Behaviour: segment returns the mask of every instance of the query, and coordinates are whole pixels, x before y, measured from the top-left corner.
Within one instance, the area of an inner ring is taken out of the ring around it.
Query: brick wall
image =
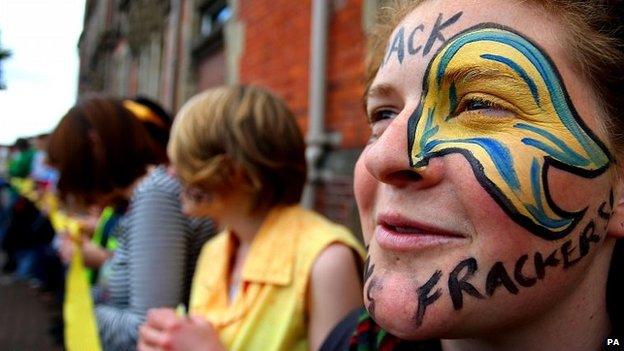
[[[223,50],[217,50],[217,51],[205,57],[197,66],[197,92],[200,92],[209,88],[222,85],[225,83],[225,55]]]
[[[328,66],[326,126],[328,130],[341,132],[342,137],[341,148],[353,148],[362,147],[368,139],[369,131],[362,105],[362,95],[364,88],[365,35],[362,26],[362,0],[350,0],[346,1],[335,1],[336,6],[330,19],[330,33],[328,45]]]
[[[297,1],[287,0],[240,0],[238,18],[243,24],[245,29],[243,53],[240,62],[240,79],[242,83],[254,83],[266,86],[285,99],[297,117],[301,127],[305,130],[307,124],[305,120],[307,112],[309,51],[310,41],[310,0]]]
[[[365,38],[362,26],[362,0],[333,0],[329,21],[328,53],[327,60],[327,90],[326,128],[328,132],[338,132],[342,136],[340,148],[327,154],[327,159],[336,159],[350,170],[331,170],[333,175],[318,187],[315,208],[334,220],[347,225],[359,233],[359,226],[352,191],[352,179],[351,172],[355,158],[351,150],[345,158],[340,150],[361,148],[366,143],[369,133],[361,103],[363,89],[365,45]],[[238,19],[245,27],[243,54],[240,61],[240,80],[244,83],[254,83],[266,86],[285,99],[294,112],[303,131],[307,132],[311,11],[311,0],[239,0]],[[332,169],[331,165],[325,163],[324,168]]]
[[[242,82],[260,84],[268,87],[287,100],[305,132],[307,127],[309,72],[311,4],[309,0],[294,1],[290,0],[241,0],[239,4],[239,12],[238,19],[245,25],[245,40],[243,54],[240,63],[240,77]],[[364,55],[364,34],[362,28],[362,0],[334,1],[341,4],[335,6],[330,16],[327,65],[327,97],[326,126],[329,131],[336,131],[342,134],[342,148],[360,147],[365,144],[368,132],[361,106],[361,97],[363,89]]]

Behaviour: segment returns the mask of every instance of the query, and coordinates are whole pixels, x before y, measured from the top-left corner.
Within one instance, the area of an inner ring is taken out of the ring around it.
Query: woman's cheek
[[[591,265],[605,235],[606,217],[601,211],[608,210],[610,206],[607,200],[599,204],[592,204],[587,211],[595,215],[586,219],[564,240],[547,242],[510,223],[507,229],[490,226],[491,232],[482,232],[481,238],[461,250],[451,250],[434,259],[423,256],[402,268],[399,262],[380,251],[374,239],[370,248],[369,278],[364,287],[364,302],[374,319],[387,330],[395,335],[409,339],[418,339],[445,336],[459,337],[484,330],[493,330],[505,323],[518,322],[548,313],[549,309],[565,299],[578,286]]]
[[[375,200],[375,196],[378,183],[375,178],[371,175],[365,167],[361,157],[360,157],[356,163],[354,173],[354,191],[358,208],[365,243],[368,245],[373,234],[375,226],[373,212]]]
[[[198,217],[202,216],[201,209],[199,205],[195,202],[189,199],[182,195],[181,199],[182,211],[185,216],[194,217]]]

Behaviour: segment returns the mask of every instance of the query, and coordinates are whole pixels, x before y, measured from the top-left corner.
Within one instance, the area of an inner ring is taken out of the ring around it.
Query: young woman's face
[[[239,211],[247,205],[248,201],[239,191],[208,191],[195,187],[186,187],[181,195],[182,212],[186,215],[191,217],[210,218],[222,228],[228,225],[227,220],[232,214]]]
[[[252,195],[246,189],[241,180],[239,186],[226,189],[207,190],[200,187],[190,186],[186,186],[181,195],[182,212],[187,216],[205,218],[209,218],[215,222],[222,229],[233,224],[239,217],[249,213],[253,199]]]
[[[391,35],[384,60],[367,97],[372,136],[357,165],[355,189],[364,233],[370,246],[365,275],[364,297],[366,306],[376,321],[393,334],[409,339],[474,336],[546,317],[576,294],[589,294],[593,279],[607,274],[596,270],[596,262],[611,258],[603,243],[614,204],[611,172],[612,162],[599,121],[599,111],[589,86],[575,73],[565,50],[562,29],[553,18],[528,5],[513,1],[427,1],[407,16]]]
[[[214,194],[199,187],[189,185],[184,187],[180,197],[182,207],[182,211],[185,215],[193,217],[211,217],[211,209],[214,205]]]

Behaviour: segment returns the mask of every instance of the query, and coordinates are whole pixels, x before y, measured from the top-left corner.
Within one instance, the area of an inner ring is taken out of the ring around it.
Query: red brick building
[[[85,15],[85,27],[80,43],[81,71],[79,89],[81,95],[92,90],[121,95],[143,94],[156,98],[172,111],[176,111],[189,97],[206,88],[226,83],[253,83],[268,87],[286,100],[295,113],[309,145],[312,191],[307,193],[306,201],[330,217],[357,229],[357,213],[352,196],[352,172],[354,163],[369,134],[362,106],[366,27],[371,22],[378,0],[88,0]]]

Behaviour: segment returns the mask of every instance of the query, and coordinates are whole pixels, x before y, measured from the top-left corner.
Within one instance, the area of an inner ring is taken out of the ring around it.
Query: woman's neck
[[[237,237],[239,250],[247,251],[257,234],[269,211],[259,211],[251,214],[233,213],[227,220],[227,225],[232,234]]]
[[[225,220],[230,232],[236,238],[236,244],[232,253],[229,274],[229,298],[232,302],[238,293],[244,264],[251,245],[267,215],[268,211],[257,212],[245,215],[246,211],[233,211]]]
[[[447,351],[481,351],[552,350],[568,350],[572,351],[599,350],[611,328],[606,305],[606,285],[603,278],[608,276],[609,265],[613,246],[605,243],[597,253],[593,263],[587,270],[582,281],[578,283],[574,292],[549,309],[543,312],[539,319],[533,319],[526,323],[510,328],[504,332],[499,331],[471,339],[456,339],[442,340],[442,350]]]

